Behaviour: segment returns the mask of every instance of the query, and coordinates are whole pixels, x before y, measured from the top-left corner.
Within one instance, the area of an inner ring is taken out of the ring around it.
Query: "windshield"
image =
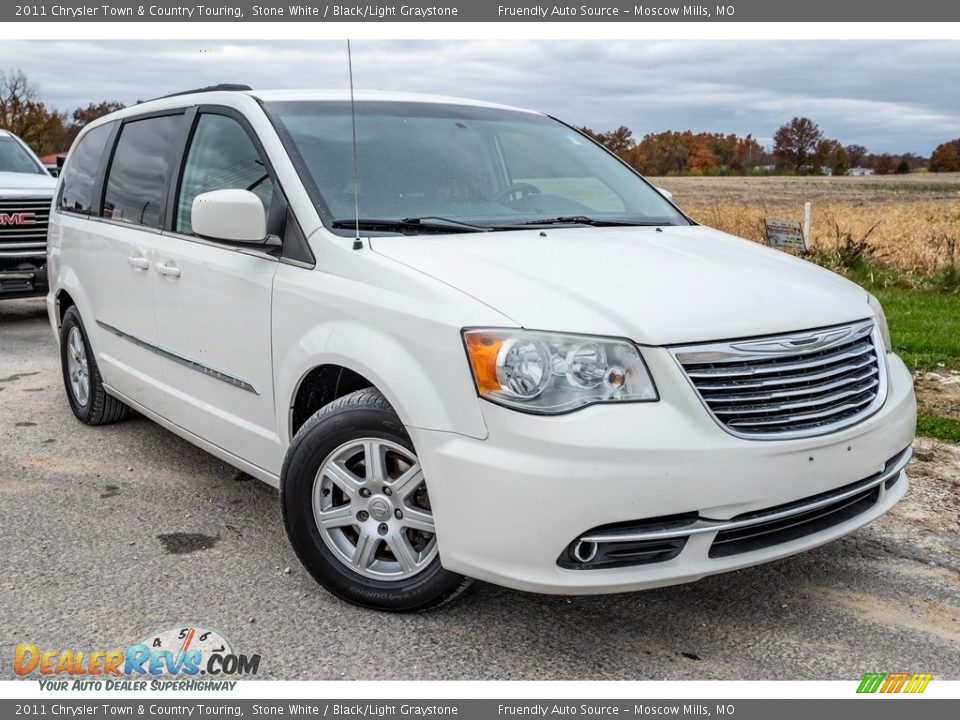
[[[654,189],[623,164],[576,131],[552,119],[534,113],[448,104],[362,101],[356,103],[357,166],[359,215],[366,229],[407,232],[430,227],[461,231],[499,229],[531,224],[687,225],[688,221]],[[329,101],[269,102],[267,108],[316,203],[336,227],[350,228],[354,221],[354,165],[350,103]]]
[[[0,172],[43,174],[44,170],[39,167],[29,152],[16,140],[10,137],[0,137]]]

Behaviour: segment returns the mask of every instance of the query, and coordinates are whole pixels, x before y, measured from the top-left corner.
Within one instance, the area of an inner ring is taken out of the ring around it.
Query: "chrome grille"
[[[858,422],[874,412],[883,402],[886,390],[886,371],[877,348],[881,346],[872,320],[853,324],[787,335],[674,348],[673,353],[714,419],[729,432],[738,436],[759,439],[786,439],[830,433]]]
[[[0,257],[33,257],[45,255],[51,198],[0,198]],[[25,213],[30,222],[22,223],[14,220]]]

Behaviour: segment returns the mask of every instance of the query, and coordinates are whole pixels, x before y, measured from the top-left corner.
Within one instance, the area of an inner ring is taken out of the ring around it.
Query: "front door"
[[[274,472],[280,445],[275,414],[271,344],[271,304],[273,280],[279,262],[265,251],[202,239],[192,232],[191,211],[194,198],[201,193],[222,189],[248,189],[262,198],[266,212],[272,200],[274,184],[258,146],[237,118],[224,114],[200,111],[196,117],[173,210],[173,232],[164,233],[155,259],[156,279],[154,291],[157,327],[167,398],[160,412],[169,420],[254,465]]]

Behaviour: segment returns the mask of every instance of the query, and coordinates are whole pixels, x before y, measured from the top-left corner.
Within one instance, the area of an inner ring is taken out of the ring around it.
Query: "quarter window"
[[[199,118],[184,168],[177,210],[176,231],[192,235],[191,217],[193,201],[200,194],[216,190],[229,189],[244,189],[255,193],[263,202],[265,210],[269,210],[273,193],[273,184],[261,155],[242,126],[235,120],[227,116],[215,114],[202,114]]]
[[[68,158],[63,174],[59,205],[60,209],[86,214],[92,213],[94,189],[103,153],[113,127],[112,123],[99,126],[86,133],[80,140]]]
[[[129,122],[123,126],[110,169],[104,201],[103,216],[110,219],[155,228],[162,228],[164,191],[170,169],[174,146],[181,128],[182,115],[167,115]]]

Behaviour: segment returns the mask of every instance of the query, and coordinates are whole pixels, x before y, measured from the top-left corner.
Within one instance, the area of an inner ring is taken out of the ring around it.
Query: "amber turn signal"
[[[499,352],[503,344],[503,339],[487,334],[471,333],[466,335],[466,347],[476,383],[481,395],[491,392],[500,390],[501,386],[497,378],[496,363]]]

